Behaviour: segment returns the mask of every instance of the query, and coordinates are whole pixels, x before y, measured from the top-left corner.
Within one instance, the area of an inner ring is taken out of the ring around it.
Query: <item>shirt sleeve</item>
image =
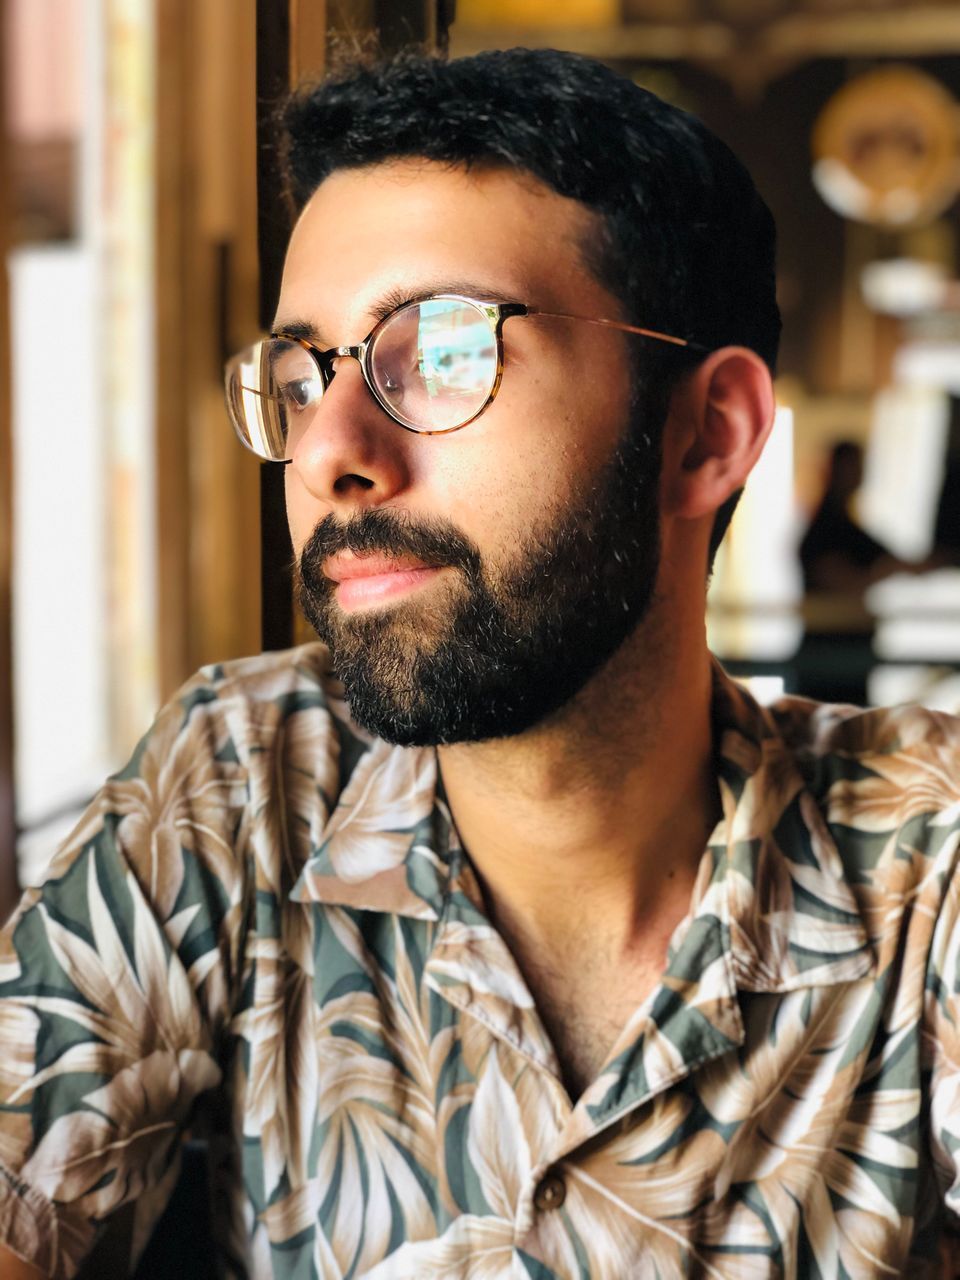
[[[946,881],[943,903],[937,919],[926,972],[922,1055],[929,1085],[930,1138],[936,1175],[948,1214],[947,1223],[955,1234],[960,1226],[960,869],[957,865],[957,848],[960,843],[960,829],[954,817],[944,851],[953,850],[952,867],[944,873]]]
[[[94,1242],[101,1224],[126,1204],[155,1205],[158,1213],[176,1175],[180,1138],[197,1097],[221,1084],[225,1034],[242,979],[243,945],[250,904],[249,878],[237,850],[246,793],[244,774],[231,743],[227,717],[212,682],[200,674],[164,709],[125,769],[106,784],[51,862],[42,888],[28,890],[0,939],[0,1241],[49,1276],[72,1277]]]

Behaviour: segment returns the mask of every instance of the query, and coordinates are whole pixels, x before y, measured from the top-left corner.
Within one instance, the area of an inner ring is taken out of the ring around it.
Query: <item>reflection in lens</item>
[[[382,399],[405,424],[425,431],[444,431],[466,423],[482,409],[493,389],[497,370],[496,333],[485,313],[471,303],[448,299],[434,299],[402,308],[378,331],[370,353],[371,377]]]

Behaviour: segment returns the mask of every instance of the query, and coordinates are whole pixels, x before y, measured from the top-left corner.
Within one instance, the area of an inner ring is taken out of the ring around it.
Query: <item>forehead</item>
[[[490,296],[515,297],[545,307],[615,306],[584,263],[583,248],[598,232],[597,217],[579,203],[559,195],[529,175],[505,168],[448,166],[421,160],[403,160],[355,170],[337,170],[320,185],[297,220],[285,261],[279,316],[295,313],[313,317],[320,308],[339,323],[361,322],[385,292],[436,286],[440,290],[468,280],[487,287]]]

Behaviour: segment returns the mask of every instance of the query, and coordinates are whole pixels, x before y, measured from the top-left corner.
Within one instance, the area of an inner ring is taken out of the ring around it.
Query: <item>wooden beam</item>
[[[260,642],[258,467],[233,436],[222,400],[223,360],[258,334],[257,297],[255,83],[255,0],[157,0],[155,7],[157,92],[156,149],[156,450],[159,605],[160,694],[165,698],[199,665],[256,652]]]
[[[259,492],[259,465],[237,441],[224,408],[223,363],[259,332],[256,215],[256,12],[253,0],[189,0],[185,15],[191,26],[191,117],[184,149],[193,166],[192,224],[183,282],[185,326],[191,337],[185,365],[190,387],[191,617],[197,621],[192,665],[244,656],[258,650],[261,610],[258,586],[260,543],[256,520]]]
[[[901,6],[895,9],[835,14],[794,12],[760,26],[740,28],[722,22],[656,23],[635,22],[597,27],[497,25],[467,26],[455,22],[450,33],[450,56],[461,56],[492,48],[527,47],[558,47],[608,60],[723,62],[733,57],[792,62],[818,57],[933,56],[960,53],[960,6]]]
[[[290,0],[289,69],[289,83],[293,88],[305,81],[318,78],[323,72],[326,62],[329,26],[326,0]]]
[[[950,55],[960,52],[960,6],[922,7],[903,5],[895,9],[872,9],[868,12],[833,14],[828,18],[819,14],[794,12],[769,26],[759,46],[763,53],[791,58],[896,56],[905,58]]]
[[[464,56],[489,49],[554,47],[602,59],[675,60],[723,58],[735,49],[735,38],[729,28],[720,23],[665,24],[635,23],[601,27],[496,26],[468,27],[456,22],[451,27],[449,48],[451,57]]]
[[[7,192],[5,142],[7,131],[0,94],[0,919],[5,919],[15,903],[17,891],[14,785],[14,722],[12,665],[13,471],[10,378],[11,373],[9,303],[6,268],[8,247],[9,210],[6,206]],[[4,65],[3,35],[6,17],[4,0],[0,0],[0,68]]]
[[[156,63],[156,142],[155,153],[156,194],[155,279],[156,284],[155,341],[156,363],[155,409],[157,429],[156,472],[158,683],[162,698],[168,697],[190,671],[192,653],[187,622],[190,613],[189,442],[183,367],[188,336],[184,333],[181,279],[186,236],[185,222],[186,176],[181,140],[186,130],[185,115],[188,109],[182,14],[179,0],[157,0],[155,12]]]

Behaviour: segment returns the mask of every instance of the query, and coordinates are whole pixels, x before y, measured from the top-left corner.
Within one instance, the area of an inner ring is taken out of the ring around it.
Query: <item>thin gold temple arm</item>
[[[570,313],[556,313],[529,306],[526,314],[557,318],[570,319],[608,327],[661,341],[681,347],[705,351],[710,349],[702,344],[653,330],[609,319],[582,316]]]

